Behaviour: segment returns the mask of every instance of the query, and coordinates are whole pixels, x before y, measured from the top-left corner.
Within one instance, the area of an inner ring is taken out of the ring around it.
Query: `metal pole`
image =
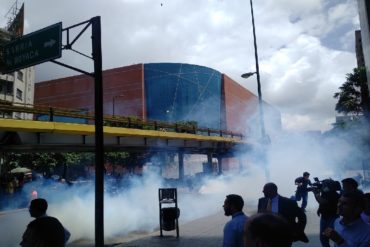
[[[255,28],[254,15],[253,9],[253,5],[252,0],[250,0],[251,11],[252,21],[253,32],[254,44],[255,57],[256,69],[257,80],[258,92],[259,111],[259,115],[261,128],[261,132],[262,140],[265,140],[265,129],[264,118],[263,107],[262,96],[260,78],[259,67],[258,58],[257,45]]]
[[[104,247],[104,147],[103,124],[103,101],[102,68],[101,36],[101,23],[100,16],[91,18],[92,26],[92,45],[94,65],[95,91],[95,177],[96,175],[95,182],[95,247]]]

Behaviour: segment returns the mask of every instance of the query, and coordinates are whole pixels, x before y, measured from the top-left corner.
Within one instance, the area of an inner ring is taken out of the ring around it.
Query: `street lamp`
[[[250,77],[254,75],[255,74],[257,73],[255,72],[247,72],[249,73],[245,73],[241,75],[242,78],[246,78],[245,79]]]
[[[115,102],[116,98],[122,97],[126,97],[123,95],[115,95],[114,97],[113,95],[113,100],[112,105],[113,103],[112,108],[112,114],[114,118],[115,115]]]
[[[252,21],[253,32],[254,44],[256,70],[255,72],[251,72],[245,73],[240,76],[243,78],[247,78],[255,74],[257,75],[257,82],[259,109],[259,116],[260,120],[261,132],[262,141],[265,141],[266,137],[264,120],[263,105],[261,87],[260,78],[259,67],[258,58],[257,45],[255,27],[254,17],[253,6],[252,0],[250,0],[251,13]]]

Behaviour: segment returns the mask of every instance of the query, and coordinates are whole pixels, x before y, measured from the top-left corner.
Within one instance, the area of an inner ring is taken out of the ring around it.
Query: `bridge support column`
[[[184,155],[183,151],[179,151],[178,153],[179,167],[179,180],[182,181],[184,180]]]
[[[207,156],[207,167],[205,172],[208,174],[213,172],[212,156],[212,153],[208,153]]]
[[[218,164],[217,169],[218,169],[217,173],[218,175],[222,175],[222,156],[217,156],[217,160]]]

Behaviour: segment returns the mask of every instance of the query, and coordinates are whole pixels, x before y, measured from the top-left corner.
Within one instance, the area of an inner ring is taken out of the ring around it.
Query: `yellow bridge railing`
[[[216,136],[236,138],[241,140],[245,137],[241,134],[230,131],[198,127],[196,122],[170,122],[151,120],[144,121],[142,118],[135,117],[104,115],[104,126],[120,127],[141,129],[150,130],[166,131],[184,133],[189,133],[201,135]],[[38,120],[39,116],[42,116],[51,122],[55,121],[55,117],[63,117],[80,119],[86,121],[86,123],[93,123],[95,117],[93,113],[78,109],[54,107],[39,105],[34,105],[18,103],[14,102],[0,101],[0,112],[5,113],[17,112],[22,113],[34,114],[33,120]]]

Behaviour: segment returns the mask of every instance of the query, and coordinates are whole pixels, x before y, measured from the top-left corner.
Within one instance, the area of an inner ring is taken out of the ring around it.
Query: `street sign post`
[[[3,57],[3,63],[4,67],[1,72],[8,73],[47,61],[61,57],[62,35],[62,23],[60,22],[29,34],[23,36],[8,43],[6,43],[2,49]]]

